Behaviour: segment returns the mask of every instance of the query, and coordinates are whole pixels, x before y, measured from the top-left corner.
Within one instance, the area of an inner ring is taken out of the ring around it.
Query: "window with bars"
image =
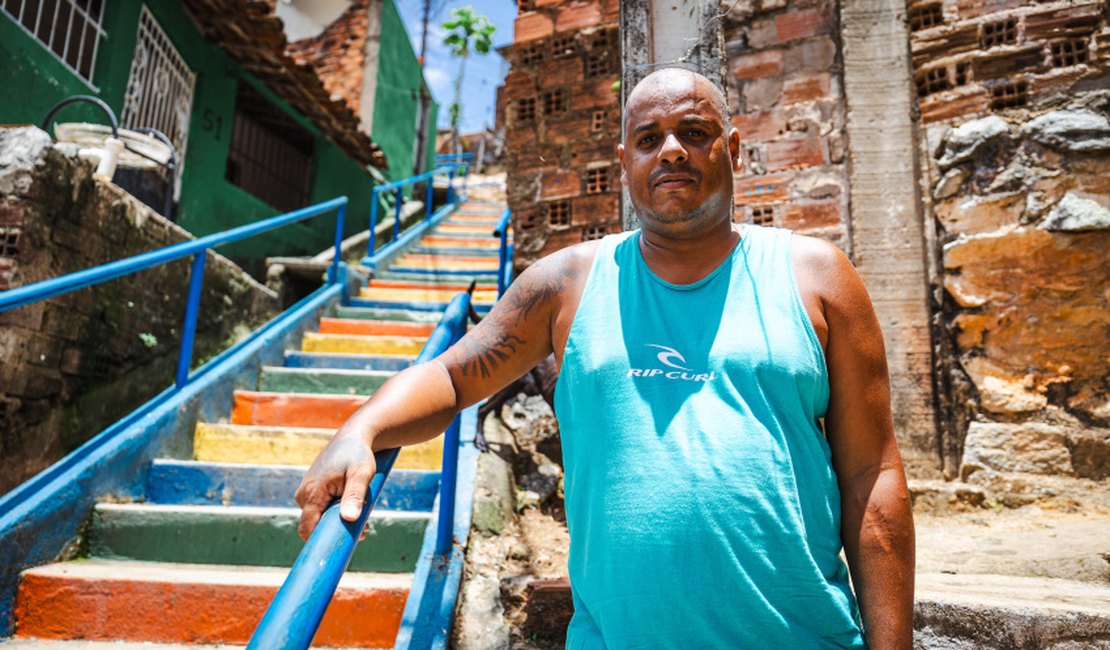
[[[572,35],[553,38],[551,45],[552,58],[558,59],[570,57],[575,55],[577,51],[576,38]]]
[[[603,193],[609,191],[610,187],[609,174],[609,167],[599,167],[597,168],[591,168],[587,170],[586,183],[586,194]]]
[[[588,241],[601,239],[607,234],[607,229],[602,226],[588,226],[582,229],[582,241]]]
[[[909,19],[911,31],[916,31],[930,28],[939,25],[943,23],[943,12],[941,2],[934,2],[932,3],[922,4],[909,8]]]
[[[96,59],[100,42],[107,35],[102,26],[105,0],[0,0],[0,9],[48,50],[73,73],[92,86]]]
[[[536,100],[534,97],[518,98],[517,107],[517,120],[521,122],[534,120],[536,113]]]
[[[1028,95],[1028,82],[1023,80],[1006,83],[995,86],[990,89],[990,108],[994,110],[1001,110],[1021,107],[1027,105]]]
[[[605,123],[605,111],[593,111],[591,118],[591,132],[599,132],[603,130]]]
[[[1086,39],[1082,38],[1070,39],[1051,43],[1051,50],[1053,67],[1067,67],[1087,63],[1089,62],[1089,52]]]
[[[750,210],[750,223],[762,226],[772,226],[774,223],[774,210],[773,206],[767,205],[762,205],[758,206],[752,206]]]
[[[555,201],[550,201],[544,204],[545,217],[548,223],[553,226],[568,226],[571,222],[571,209],[569,200],[559,200]]]
[[[952,87],[949,80],[948,69],[945,67],[938,67],[923,72],[917,75],[915,80],[918,96],[923,97],[938,92],[948,90]]]
[[[140,15],[136,44],[121,119],[122,125],[128,127],[146,127],[158,129],[172,141],[179,157],[174,182],[174,197],[179,196],[180,186],[196,78],[145,5]]]
[[[18,256],[19,252],[19,242],[21,235],[21,228],[17,227],[0,227],[0,257],[6,257],[13,258]]]
[[[587,57],[585,73],[586,78],[594,78],[610,73],[610,57],[604,53],[592,54]]]
[[[518,50],[518,59],[520,63],[525,65],[537,63],[543,61],[543,50],[541,46],[538,42],[531,42],[521,46]]]
[[[226,172],[226,179],[279,210],[290,211],[307,205],[310,193],[314,142],[312,135],[247,83],[239,83]]]
[[[1017,22],[1015,18],[1009,18],[1004,20],[985,23],[982,24],[980,30],[980,45],[983,49],[1005,44],[1015,43],[1017,39]]]
[[[568,108],[568,96],[565,89],[557,89],[557,90],[546,92],[543,97],[544,111],[545,115],[550,115],[558,113],[566,112]]]

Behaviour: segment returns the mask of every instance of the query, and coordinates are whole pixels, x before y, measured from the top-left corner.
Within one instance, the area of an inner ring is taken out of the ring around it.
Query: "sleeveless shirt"
[[[565,464],[565,501],[570,540],[569,570],[575,611],[568,630],[567,648],[864,648],[858,610],[840,554],[840,496],[820,420],[828,407],[829,387],[823,352],[801,300],[794,278],[789,230],[748,226],[730,256],[704,279],[684,286],[666,282],[649,269],[640,253],[638,231],[606,237],[599,246],[567,339],[555,396]]]

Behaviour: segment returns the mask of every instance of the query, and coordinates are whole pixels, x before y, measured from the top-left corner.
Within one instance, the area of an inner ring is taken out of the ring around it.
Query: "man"
[[[893,438],[885,357],[880,330],[866,291],[846,256],[828,243],[779,230],[732,224],[732,172],[739,169],[739,132],[729,127],[724,94],[702,76],[670,68],[646,77],[627,98],[621,174],[642,225],[642,230],[584,243],[548,256],[525,271],[482,323],[436,361],[398,373],[341,428],[309,470],[296,496],[303,509],[300,534],[307,536],[331,500],[341,495],[341,517],[356,519],[375,465],[371,451],[415,443],[441,433],[456,411],[494,392],[554,352],[560,372],[555,396],[566,466],[565,492],[571,547],[569,566],[575,611],[568,633],[568,648],[695,647],[803,648],[864,646],[887,648],[911,648],[914,551],[912,518],[901,460]],[[843,543],[856,595],[839,555]]]

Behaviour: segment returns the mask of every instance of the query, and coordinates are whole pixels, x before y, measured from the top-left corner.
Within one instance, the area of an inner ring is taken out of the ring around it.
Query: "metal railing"
[[[375,453],[377,470],[369,486],[362,512],[356,522],[347,522],[340,517],[338,500],[326,509],[252,636],[247,649],[269,650],[274,648],[291,649],[308,648],[320,624],[337,586],[353,555],[361,534],[401,449],[395,448]],[[448,556],[452,550],[460,428],[460,418],[457,414],[445,433],[436,540],[436,556]],[[463,291],[454,297],[416,359],[416,364],[430,361],[456,342],[466,331],[470,294]]]
[[[328,284],[338,283],[347,196],[342,196],[330,200],[239,227],[47,280],[0,292],[0,312],[71,292],[191,256],[192,262],[182,336],[175,376],[175,388],[179,390],[189,383],[206,257],[208,249],[249,238],[289,224],[307,220],[332,211],[336,211],[335,255],[328,273]]]
[[[397,241],[401,233],[402,191],[404,187],[426,181],[425,212],[424,222],[430,220],[433,214],[432,205],[434,182],[436,176],[447,176],[448,190],[448,203],[457,203],[456,198],[453,193],[453,183],[457,167],[453,165],[439,165],[437,160],[437,167],[431,171],[415,176],[375,186],[372,190],[369,232],[368,250],[367,257],[373,257],[376,246],[376,231],[381,194],[392,191],[396,193],[394,207],[394,217],[392,241]]]
[[[507,242],[507,238],[511,214],[511,210],[506,207],[492,233],[494,237],[499,237],[500,242],[499,251],[499,261],[497,281],[497,298],[501,298],[511,282],[512,276],[512,258],[514,245]]]

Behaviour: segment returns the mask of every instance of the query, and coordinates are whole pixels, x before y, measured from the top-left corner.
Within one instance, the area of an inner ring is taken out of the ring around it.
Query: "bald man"
[[[740,170],[740,132],[730,127],[723,92],[702,76],[676,68],[654,72],[634,88],[625,107],[625,140],[619,148],[622,174],[642,229],[570,247],[540,260],[522,274],[482,322],[440,358],[395,375],[344,425],[308,471],[296,497],[302,508],[301,535],[308,535],[329,503],[341,497],[341,517],[356,520],[375,469],[372,451],[417,443],[441,433],[457,411],[491,394],[554,353],[559,371],[555,400],[564,453],[567,521],[571,540],[569,570],[575,607],[567,648],[911,648],[915,535],[904,473],[892,431],[887,370],[881,333],[866,291],[848,259],[832,245],[783,230],[733,224],[733,172]]]

